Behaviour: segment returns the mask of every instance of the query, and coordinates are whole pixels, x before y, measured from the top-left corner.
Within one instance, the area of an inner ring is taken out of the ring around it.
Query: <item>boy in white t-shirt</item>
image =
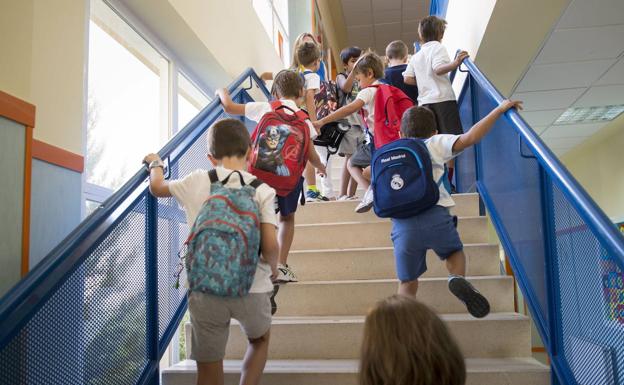
[[[370,86],[381,84],[379,80],[384,77],[384,65],[382,60],[376,53],[371,52],[363,55],[358,59],[353,70],[355,77],[361,88],[355,100],[322,119],[312,123],[317,128],[337,120],[345,118],[354,113],[362,111],[363,121],[370,134],[374,136],[375,108],[375,96],[378,88]],[[367,190],[362,200],[355,210],[360,213],[368,211],[372,208],[373,202],[373,194],[370,188],[371,138],[367,135],[366,142],[361,143],[349,162],[349,171],[358,184]]]
[[[451,216],[449,208],[455,205],[449,193],[443,185],[439,185],[439,200],[436,205],[410,218],[392,219],[392,237],[398,279],[400,279],[399,294],[416,295],[418,287],[418,278],[427,270],[426,255],[428,249],[432,249],[444,261],[449,272],[448,286],[450,291],[466,305],[469,313],[478,318],[486,316],[490,309],[488,301],[465,279],[465,256],[462,243],[456,228],[456,217]],[[506,100],[465,133],[460,135],[438,134],[435,117],[429,108],[416,106],[405,111],[401,123],[401,138],[418,138],[424,140],[431,159],[433,180],[439,180],[444,174],[444,165],[465,149],[479,142],[491,129],[498,118],[511,108],[521,108],[521,102]]]
[[[418,86],[418,104],[432,110],[435,116],[439,133],[446,134],[460,135],[463,131],[456,99],[448,73],[458,68],[464,59],[468,57],[468,52],[462,51],[456,56],[455,60],[451,61],[446,49],[441,43],[446,25],[446,21],[435,16],[428,16],[419,22],[419,32],[422,43],[421,49],[410,59],[407,68],[403,74],[405,83]],[[452,182],[454,171],[454,161],[448,162],[448,174],[449,182]]]
[[[192,326],[192,349],[190,358],[197,361],[198,383],[214,383],[223,378],[223,360],[228,337],[231,317],[238,320],[249,341],[248,351],[246,355],[241,376],[241,384],[255,384],[259,382],[267,358],[271,320],[271,292],[273,291],[272,276],[277,276],[278,244],[276,234],[276,218],[274,208],[275,190],[267,185],[263,184],[256,188],[254,199],[259,206],[261,258],[258,263],[252,285],[248,294],[242,297],[221,297],[197,291],[189,292],[188,304]],[[224,119],[217,122],[207,132],[208,158],[215,168],[219,181],[223,181],[232,174],[239,174],[247,185],[257,178],[246,171],[247,159],[251,150],[251,140],[245,125],[237,119]],[[181,180],[165,181],[163,174],[163,162],[157,154],[148,154],[143,161],[149,165],[150,175],[150,192],[157,197],[174,197],[184,209],[189,226],[193,224],[211,190],[211,181],[208,170],[202,169],[195,170]],[[241,188],[241,182],[238,175],[231,175],[226,184],[227,188]]]
[[[295,215],[303,187],[303,177],[297,188],[285,197],[277,196],[277,203],[279,214],[279,230],[278,234],[279,254],[278,275],[276,281],[282,283],[297,282],[296,276],[287,262],[289,251],[293,240],[295,227]],[[303,80],[297,72],[290,70],[282,70],[275,77],[273,85],[274,95],[287,107],[296,112],[300,109],[296,106],[303,96]],[[220,99],[226,113],[234,115],[244,115],[247,119],[258,122],[262,119],[263,115],[272,110],[270,102],[252,102],[244,104],[234,103],[226,89],[219,89],[216,94]],[[325,167],[314,147],[310,145],[307,157],[308,163],[322,174],[326,172]],[[307,123],[312,132],[314,128],[308,119]]]
[[[319,92],[321,84],[321,79],[317,72],[321,63],[321,51],[317,44],[310,42],[306,42],[299,46],[296,53],[299,62],[302,68],[299,70],[302,74],[304,79],[304,107],[308,113],[311,121],[317,120],[317,112],[316,108],[315,95]],[[304,173],[305,182],[307,186],[306,194],[306,201],[310,202],[321,201],[327,201],[335,198],[330,174],[322,178],[323,192],[321,193],[316,184],[316,175],[313,167],[308,165]],[[327,147],[315,146],[317,152],[323,161],[327,160]],[[313,128],[311,135],[313,139],[320,134],[320,128]],[[325,164],[326,169],[330,169],[329,164]]]

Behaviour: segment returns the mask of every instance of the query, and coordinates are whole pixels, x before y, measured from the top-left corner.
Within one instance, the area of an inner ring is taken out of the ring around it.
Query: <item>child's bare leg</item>
[[[398,294],[405,295],[415,296],[417,292],[418,286],[418,279],[414,279],[416,280],[401,282],[399,283]]]
[[[371,175],[371,167],[369,166],[362,170],[362,174],[363,178],[365,178],[368,182],[370,185]]]
[[[363,176],[363,171],[361,168],[354,166],[349,163],[348,165],[348,169],[351,175],[359,185],[366,189],[370,186],[370,182]]]
[[[354,178],[353,179],[350,175],[349,177],[349,181],[348,194],[349,197],[355,196],[358,185]]]
[[[459,250],[450,255],[446,260],[446,266],[449,272],[449,274],[454,275],[465,276],[466,270],[466,258],[463,250]]]
[[[304,172],[304,176],[305,182],[309,189],[312,185],[315,189],[316,187],[316,177],[315,168],[308,162],[306,165]]]
[[[224,385],[223,360],[215,362],[197,362],[197,371],[198,369],[196,385]]]
[[[286,265],[289,251],[293,241],[295,225],[295,213],[292,213],[286,216],[281,216],[280,214],[279,221],[278,233],[279,255],[279,263]]]
[[[341,177],[341,181],[340,196],[349,195],[348,193],[351,176],[347,167],[349,161],[351,157],[351,155],[345,155],[345,162],[342,171]]]
[[[249,340],[249,344],[244,358],[240,382],[240,385],[257,385],[259,382],[265,366],[268,354],[270,331],[268,331],[265,335],[257,339]]]

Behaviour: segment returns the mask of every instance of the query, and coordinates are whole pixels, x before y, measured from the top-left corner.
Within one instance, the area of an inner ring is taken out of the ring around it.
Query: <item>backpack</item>
[[[336,82],[329,80],[330,81],[321,80],[320,82],[319,91],[315,94],[314,99],[317,119],[321,119],[338,109],[338,88]],[[313,72],[307,69],[301,73],[305,83],[305,75]]]
[[[373,131],[374,143],[375,148],[379,148],[398,139],[402,117],[404,112],[414,104],[410,98],[398,88],[387,84],[376,84],[368,87],[376,87],[374,113],[375,119]],[[363,121],[366,122],[363,110],[361,110]]]
[[[331,155],[335,155],[339,150],[340,144],[344,136],[351,126],[344,121],[336,121],[322,126],[320,130],[322,132],[313,141],[314,145],[318,146],[327,147],[327,161]]]
[[[307,123],[308,115],[303,110],[295,111],[278,101],[272,101],[271,106],[272,110],[264,115],[256,126],[252,134],[252,151],[248,168],[249,172],[275,189],[277,194],[282,197],[286,196],[295,189],[299,182],[306,165],[308,150],[310,143],[310,129]],[[290,110],[293,114],[287,114],[285,110]]]
[[[374,210],[377,216],[384,218],[407,218],[420,213],[436,205],[439,199],[439,187],[442,183],[444,175],[436,184],[433,179],[431,158],[424,141],[420,139],[407,138],[394,141],[376,150],[372,159],[371,184],[374,194]]]
[[[254,200],[256,189],[263,183],[257,178],[247,185],[239,171],[234,171],[220,183],[215,169],[209,171],[211,186],[210,195],[202,206],[185,243],[187,250],[184,257],[189,289],[223,297],[241,297],[248,293],[252,284],[259,259],[260,239],[260,211],[258,205]],[[233,174],[238,174],[241,182],[241,188],[229,188],[225,186]]]

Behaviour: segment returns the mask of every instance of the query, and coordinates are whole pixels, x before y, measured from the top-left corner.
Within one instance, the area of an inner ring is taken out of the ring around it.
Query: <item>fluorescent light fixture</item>
[[[607,106],[568,108],[554,123],[554,125],[579,124],[583,123],[602,122],[613,120],[621,114],[624,110],[624,105],[611,105]]]

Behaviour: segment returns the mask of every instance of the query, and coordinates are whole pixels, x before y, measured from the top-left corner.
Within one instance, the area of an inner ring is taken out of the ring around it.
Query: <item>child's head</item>
[[[357,62],[354,68],[355,76],[361,86],[364,87],[370,86],[375,81],[384,77],[384,65],[382,59],[378,55],[373,52],[370,52],[363,55]]]
[[[385,51],[386,57],[390,60],[395,60],[399,61],[406,62],[408,57],[408,47],[403,41],[399,40],[395,40],[388,44]]]
[[[274,78],[271,92],[277,99],[288,99],[297,100],[303,96],[304,81],[299,73],[293,70],[286,69],[278,72]]]
[[[443,322],[433,311],[410,296],[395,295],[379,302],[366,318],[360,366],[360,385],[394,384],[399,385],[464,385],[466,378],[466,372],[464,359],[457,345]]]
[[[402,138],[416,138],[425,139],[437,134],[437,126],[435,116],[433,112],[429,108],[420,106],[413,106],[405,111],[402,118],[400,132]]]
[[[427,16],[420,21],[419,26],[419,31],[420,39],[422,43],[426,43],[430,41],[441,41],[444,35],[445,30],[447,23],[444,19],[441,19],[435,16]]]
[[[291,66],[292,69],[297,69],[300,64],[298,60],[297,53],[299,47],[305,43],[310,42],[318,45],[318,43],[314,36],[310,33],[301,33],[296,39],[293,45],[293,56]]]
[[[321,53],[319,47],[314,43],[310,42],[306,42],[301,45],[297,50],[297,57],[300,64],[304,67],[313,71],[317,71],[320,65],[320,61]]]
[[[208,156],[214,164],[224,158],[246,158],[250,150],[251,144],[250,136],[245,125],[239,119],[227,118],[218,121],[211,126],[208,131],[207,136]]]
[[[340,54],[342,62],[346,69],[346,71],[350,73],[353,69],[355,64],[362,53],[362,51],[358,46],[354,46],[343,49]]]

